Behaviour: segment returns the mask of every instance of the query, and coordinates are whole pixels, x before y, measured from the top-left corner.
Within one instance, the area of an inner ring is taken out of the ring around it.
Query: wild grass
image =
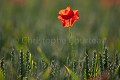
[[[114,56],[114,60],[112,60],[109,56],[109,52],[107,47],[103,48],[103,51],[99,52],[93,49],[93,54],[92,58],[90,55],[90,51],[87,49],[85,50],[85,54],[83,58],[83,60],[78,59],[80,58],[75,59],[71,59],[68,57],[67,56],[66,63],[64,64],[57,59],[55,58],[48,59],[45,54],[44,54],[40,48],[38,48],[38,52],[40,53],[40,61],[34,61],[34,59],[31,54],[30,51],[26,50],[22,51],[24,50],[21,49],[17,56],[17,50],[13,49],[11,52],[11,67],[9,68],[11,72],[8,72],[6,68],[7,68],[6,59],[5,61],[3,57],[0,61],[0,80],[8,80],[8,78],[11,80],[94,80],[119,80],[120,78],[120,68],[119,57],[119,53],[120,52],[116,51]],[[10,77],[8,76],[11,75]],[[27,52],[24,52],[25,51]]]

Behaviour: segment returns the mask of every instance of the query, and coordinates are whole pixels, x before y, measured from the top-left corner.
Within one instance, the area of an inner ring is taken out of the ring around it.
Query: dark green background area
[[[31,51],[33,56],[37,59],[37,54],[37,47],[40,47],[45,54],[50,58],[52,56],[56,56],[57,58],[61,58],[68,55],[69,53],[69,46],[66,40],[65,44],[61,43],[55,43],[51,45],[51,43],[47,42],[43,45],[43,42],[34,42],[30,43],[28,39],[28,38],[32,40],[36,39],[37,41],[40,39],[45,40],[50,39],[48,40],[57,39],[63,39],[67,40],[69,37],[68,38],[69,33],[69,29],[67,28],[63,28],[61,23],[57,18],[59,10],[64,9],[68,6],[71,6],[74,11],[75,9],[79,10],[79,13],[80,17],[78,21],[77,20],[71,29],[71,31],[73,40],[76,39],[80,39],[87,42],[76,44],[73,45],[73,46],[77,55],[81,55],[85,48],[87,48],[101,50],[102,45],[104,40],[106,40],[106,44],[111,52],[113,52],[117,49],[119,52],[120,50],[120,7],[119,5],[115,5],[107,7],[101,5],[101,1],[99,0],[23,0],[23,3],[10,2],[10,0],[0,0],[0,58],[4,57],[9,60],[9,53],[12,48],[14,48],[18,50],[22,49],[29,50]],[[94,40],[92,39],[99,41],[94,43],[90,42],[92,41],[89,42],[89,40]]]
[[[66,63],[66,59],[69,55],[74,58],[74,55],[83,59],[84,57],[84,52],[86,48],[90,49],[91,53],[95,48],[98,52],[102,50],[103,43],[105,43],[108,48],[110,57],[111,57],[115,54],[113,54],[117,49],[120,53],[120,6],[119,4],[115,4],[111,6],[108,6],[102,5],[101,0],[20,0],[24,2],[22,3],[18,3],[14,1],[16,0],[0,0],[0,59],[4,57],[6,61],[7,66],[9,67],[10,65],[10,52],[13,48],[17,51],[19,51],[15,54],[19,53],[20,49],[24,49],[22,50],[25,51],[29,50],[34,60],[39,63],[39,62],[41,58],[37,49],[39,47],[49,60],[53,59],[54,58],[59,61],[62,65]],[[69,28],[64,28],[61,23],[58,19],[58,14],[59,10],[64,9],[68,6],[72,6],[70,7],[74,10],[78,9],[79,13],[79,20],[75,22],[71,29],[72,39],[71,43],[69,43],[70,36],[69,35]],[[70,45],[72,42],[72,48]],[[76,41],[79,40],[79,42]],[[64,42],[59,42],[62,41]]]

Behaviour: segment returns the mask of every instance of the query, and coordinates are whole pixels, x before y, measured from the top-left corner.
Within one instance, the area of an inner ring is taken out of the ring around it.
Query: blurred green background
[[[104,40],[106,44],[111,52],[113,52],[116,50],[120,51],[120,7],[119,0],[117,1],[119,2],[110,2],[110,0],[0,0],[0,58],[4,57],[7,59],[9,59],[10,52],[12,48],[14,48],[18,50],[22,49],[26,50],[30,50],[33,56],[36,60],[39,59],[37,51],[37,47],[40,47],[42,51],[46,54],[48,58],[51,58],[51,56],[62,59],[69,54],[69,48],[68,41],[69,29],[67,28],[62,27],[61,23],[57,18],[59,10],[64,9],[68,6],[71,6],[73,10],[78,9],[80,17],[78,21],[77,20],[71,29],[72,37],[72,39],[78,39],[82,41],[76,44],[73,43],[74,50],[76,55],[82,55],[83,51],[87,48],[100,50]],[[64,43],[56,42],[57,39],[62,40],[66,40]],[[41,40],[45,40],[45,44],[43,41],[38,41]]]

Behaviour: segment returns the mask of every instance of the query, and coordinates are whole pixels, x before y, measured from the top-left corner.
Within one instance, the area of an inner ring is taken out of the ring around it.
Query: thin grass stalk
[[[107,70],[108,68],[108,49],[106,47],[103,55],[105,56],[103,56],[104,60],[104,69]]]
[[[0,67],[2,71],[4,79],[5,79],[6,75],[5,77],[5,64],[4,59],[3,57],[0,61]]]
[[[100,73],[102,76],[103,70],[103,59],[101,54],[100,53],[99,57],[100,69]]]
[[[89,79],[89,59],[88,50],[86,48],[86,52],[85,55],[86,53],[85,57],[86,55],[85,60],[85,67],[86,79]]]
[[[96,66],[95,68],[96,63],[95,65],[96,55],[96,51],[93,52],[93,53],[92,66],[92,76],[95,77],[95,71],[96,69],[95,70]]]
[[[119,64],[119,58],[118,51],[116,51],[115,54],[115,66],[117,67]]]
[[[28,50],[26,53],[26,77],[28,77],[31,67],[30,64],[30,54]]]
[[[20,65],[19,73],[20,75],[20,80],[23,80],[24,76],[25,78],[25,74],[24,61],[24,54],[22,50],[20,52],[20,58],[19,56],[20,63],[19,61]]]
[[[14,48],[11,52],[11,69],[12,67],[11,71],[11,75],[12,79],[15,79],[14,74],[15,62],[15,55]]]

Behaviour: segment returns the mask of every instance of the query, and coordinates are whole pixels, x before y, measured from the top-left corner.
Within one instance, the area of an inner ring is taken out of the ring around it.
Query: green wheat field
[[[120,0],[0,0],[0,80],[120,80]],[[61,10],[66,9],[67,6],[71,6],[72,10],[78,10],[79,18],[73,25],[69,28],[64,27],[58,18],[59,12]]]

